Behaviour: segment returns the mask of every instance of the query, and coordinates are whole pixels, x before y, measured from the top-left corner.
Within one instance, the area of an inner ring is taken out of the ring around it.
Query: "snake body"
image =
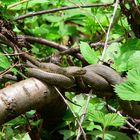
[[[52,85],[54,85],[67,89],[75,86],[75,84],[74,77],[82,75],[86,73],[86,70],[82,68],[74,66],[70,66],[65,68],[52,63],[40,63],[39,68],[28,68],[28,72],[27,70],[29,76],[35,77],[48,83]]]
[[[121,77],[116,71],[111,68],[108,67],[104,65],[98,64],[94,64],[96,65],[89,65],[83,68],[86,69],[87,73],[86,74],[82,76],[85,82],[89,85],[92,85],[90,86],[94,88],[92,89],[103,90],[107,90],[112,89],[112,86],[121,82],[122,82],[122,78]]]
[[[90,65],[83,68],[71,67],[66,68],[62,68],[54,64],[48,63],[50,64],[43,64],[40,69],[36,68],[29,68],[27,72],[28,72],[29,75],[37,78],[46,82],[46,83],[60,87],[66,91],[68,90],[66,89],[71,89],[71,87],[75,87],[76,86],[75,77],[82,79],[82,83],[83,82],[85,86],[90,86],[93,90],[94,88],[93,92],[96,93],[96,90],[99,91],[97,95],[100,95],[100,97],[106,97],[109,95],[110,97],[110,94],[108,94],[108,91],[112,91],[110,92],[113,93],[113,97],[115,95],[113,92],[113,86],[116,84],[118,84],[123,81],[123,78],[114,70],[113,69],[103,65],[98,64],[94,65]],[[140,118],[140,112],[138,111],[140,107],[136,102],[125,101],[118,98],[120,105],[123,110],[127,114],[136,118]],[[41,70],[45,68],[44,67],[48,69],[43,70]],[[75,70],[78,69],[78,71]],[[77,76],[76,74],[77,72]]]
[[[74,80],[64,75],[57,73],[53,73],[47,72],[37,68],[28,68],[28,75],[31,77],[35,77],[51,85],[54,85],[65,89],[75,86],[75,84]]]
[[[105,79],[110,85],[114,85],[122,82],[122,78],[116,71],[109,67],[104,65],[98,64],[94,64],[96,65],[89,65],[84,68],[88,71],[89,70],[93,72],[91,73],[95,73]]]
[[[68,77],[77,76],[82,75],[86,73],[86,70],[80,67],[75,66],[71,66],[64,68],[66,67],[61,67],[55,64],[51,63],[41,63],[39,67],[41,69],[47,72],[52,73],[56,73],[64,75]]]
[[[75,87],[74,86],[76,85],[75,81],[75,77],[77,77],[77,79],[83,79],[79,82],[79,85],[81,81],[82,84],[90,85],[93,89],[98,90],[103,90],[112,88],[111,85],[114,85],[121,82],[122,79],[118,73],[116,73],[116,71],[106,66],[98,64],[94,65],[89,65],[83,68],[74,66],[70,66],[65,68],[52,63],[40,63],[39,69],[36,68],[32,68],[28,69],[28,71],[29,75],[45,81],[46,82],[52,85],[54,85],[68,89],[67,88]]]

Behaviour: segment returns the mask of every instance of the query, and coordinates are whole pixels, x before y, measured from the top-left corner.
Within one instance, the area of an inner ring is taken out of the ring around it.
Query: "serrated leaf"
[[[115,91],[119,97],[123,100],[136,101],[140,101],[140,85],[139,87],[140,83],[140,68],[135,68],[137,69],[133,69],[129,71],[128,72],[128,77],[127,81],[124,82],[118,85],[116,85],[115,90]]]
[[[109,61],[107,60],[111,59],[115,60],[113,59],[117,57],[120,56],[120,46],[119,48],[120,44],[118,43],[111,43],[113,44],[109,45],[105,54],[105,61]]]
[[[135,85],[135,83],[132,83],[128,81],[126,82],[116,86],[115,91],[119,97],[123,100],[136,101],[140,101],[140,89],[139,85]]]
[[[136,67],[138,68],[134,68],[128,71],[127,73],[128,77],[127,75],[127,81],[133,82],[137,84],[137,81],[139,84],[140,78],[140,67]]]
[[[114,113],[110,113],[105,115],[105,114],[100,111],[93,111],[93,112],[92,116],[94,121],[100,123],[105,127],[112,126],[122,126],[125,122],[125,117],[119,116],[118,114]]]
[[[114,113],[108,113],[110,114],[106,114],[105,117],[104,127],[111,126],[122,126],[125,122],[125,117],[119,116],[118,114]]]
[[[80,50],[83,56],[88,63],[92,64],[96,64],[98,60],[99,56],[99,52],[98,51],[94,51],[88,44],[89,43],[83,42],[81,42],[80,45]]]
[[[140,60],[140,51],[136,51],[129,57],[127,67],[128,70],[135,68],[139,68],[140,66],[140,62],[139,64]]]
[[[92,117],[95,122],[102,123],[104,122],[104,118],[105,114],[104,113],[100,111],[96,111],[94,110],[92,114]]]
[[[119,55],[115,55],[114,60],[114,68],[118,70],[116,71],[123,72],[121,71],[126,71],[133,67],[134,66],[136,66],[136,64],[138,61],[137,57],[138,58],[139,58],[138,56],[140,53],[140,39],[134,38],[136,39],[128,39],[126,43],[125,43],[121,46],[119,48],[120,50]]]
[[[123,53],[114,59],[115,61],[115,69],[116,67],[118,71],[122,72],[123,71],[127,71],[128,69],[128,61],[130,58],[135,52],[134,50],[130,51],[128,49],[128,51]]]

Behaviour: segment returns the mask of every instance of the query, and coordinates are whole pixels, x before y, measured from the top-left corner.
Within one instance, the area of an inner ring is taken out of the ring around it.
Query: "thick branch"
[[[57,102],[59,96],[57,93],[57,92],[52,86],[44,84],[44,83],[39,80],[34,78],[29,78],[31,79],[25,80],[0,90],[0,124],[1,124],[14,118],[21,114],[22,114],[29,110],[34,109],[42,110],[42,109],[45,105],[47,110],[47,108],[49,109],[51,105],[52,107],[53,105],[53,104]],[[50,110],[51,110],[55,111],[56,110],[51,108]],[[58,105],[57,111],[59,110],[59,106]],[[60,103],[62,103],[61,100]],[[60,112],[59,112],[60,114],[62,113]]]

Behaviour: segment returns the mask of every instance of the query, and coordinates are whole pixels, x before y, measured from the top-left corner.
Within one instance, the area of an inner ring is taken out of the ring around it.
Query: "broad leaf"
[[[105,114],[103,112],[99,111],[93,111],[92,115],[93,121],[100,123],[103,123],[104,122],[104,118]]]
[[[64,136],[63,140],[67,140],[73,136],[74,136],[75,132],[68,130],[60,130],[59,133],[64,135]]]
[[[125,118],[121,116],[117,115],[119,114],[114,113],[110,113],[105,115],[105,114],[100,111],[93,111],[93,112],[92,116],[94,121],[100,123],[105,127],[112,126],[122,126],[125,122]]]
[[[4,54],[0,52],[0,68],[6,69],[10,67],[11,66],[11,62],[10,61]]]
[[[97,63],[99,56],[99,52],[98,51],[94,51],[88,44],[89,43],[83,42],[81,42],[80,45],[80,50],[84,58],[85,58],[88,63],[93,64]]]
[[[114,113],[108,113],[110,114],[106,114],[105,117],[105,122],[103,122],[104,124],[103,123],[104,127],[111,126],[122,126],[125,122],[125,117],[119,116],[118,114]]]
[[[127,100],[132,101],[132,100],[136,101],[140,101],[140,85],[139,87],[140,83],[140,68],[135,68],[137,69],[133,69],[128,72],[128,80],[118,85],[117,86],[116,84],[115,91],[119,97],[123,100]]]
[[[114,60],[114,66],[117,70],[121,72],[124,71],[130,70],[133,66],[135,66],[138,61],[140,53],[140,39],[134,38],[136,39],[131,39],[127,40],[127,42],[123,44],[123,45],[118,48],[119,51],[116,52],[119,54],[115,55]]]

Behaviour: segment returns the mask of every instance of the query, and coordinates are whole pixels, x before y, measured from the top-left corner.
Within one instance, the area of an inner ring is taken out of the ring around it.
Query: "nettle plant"
[[[18,22],[13,22],[14,26],[14,31],[18,34],[25,34],[45,38],[69,46],[69,39],[70,40],[77,40],[70,43],[71,48],[79,47],[80,52],[86,61],[90,64],[97,64],[102,54],[103,49],[110,18],[114,7],[99,7],[84,9],[80,8],[60,12],[44,14],[44,15],[30,17]],[[140,83],[140,40],[136,38],[132,33],[132,38],[127,39],[130,28],[125,17],[121,15],[120,8],[118,10],[115,16],[111,31],[109,36],[108,47],[105,54],[105,58],[103,61],[108,63],[111,59],[111,67],[112,67],[121,74],[125,72],[124,81],[114,87],[118,99],[137,102],[140,101]],[[77,95],[68,93],[67,96],[73,101],[80,105],[81,107],[70,104],[71,107],[79,119],[84,115],[85,115],[84,122],[82,123],[82,127],[85,131],[89,139],[94,139],[121,140],[130,140],[127,134],[122,132],[122,126],[126,124],[127,116],[123,117],[117,113],[108,113],[110,112],[104,99],[98,97],[94,95],[90,95],[91,97],[85,114],[83,114],[87,102],[88,96],[86,95]],[[55,0],[50,1],[42,0],[32,0],[15,6],[11,5],[19,1],[13,0],[11,1],[2,1],[0,4],[4,19],[9,19],[17,17],[27,12],[34,11],[44,10],[58,7],[90,3],[95,3],[94,0],[75,0],[77,1]],[[30,139],[29,135],[26,128],[30,124],[34,130],[34,128],[41,128],[42,124],[42,119],[34,120],[36,113],[35,111],[31,111],[1,126],[0,139]],[[70,110],[67,110],[63,118],[63,122],[56,127],[59,133],[63,135],[63,140],[74,139],[77,135],[77,129],[76,119]],[[57,53],[56,49],[49,47],[43,47],[39,44],[32,44],[31,53],[38,59]],[[2,48],[0,48],[0,70],[2,71],[9,68],[11,64],[11,56],[7,57],[4,53]],[[116,99],[106,99],[114,108],[118,108],[119,104]],[[19,74],[24,76],[17,68],[13,68],[12,71],[15,75]],[[46,139],[50,138],[47,131],[43,130],[42,134]],[[68,61],[64,55],[62,64],[67,65]],[[11,55],[12,51],[10,48],[6,48],[6,51]],[[81,64],[78,60],[74,60],[74,64]],[[98,44],[91,46],[92,42],[96,42]],[[100,0],[97,2],[106,2],[105,0]],[[134,138],[137,139],[138,135]],[[113,2],[111,0],[107,2]],[[119,37],[120,41],[117,40]],[[0,86],[3,87],[2,83]]]

